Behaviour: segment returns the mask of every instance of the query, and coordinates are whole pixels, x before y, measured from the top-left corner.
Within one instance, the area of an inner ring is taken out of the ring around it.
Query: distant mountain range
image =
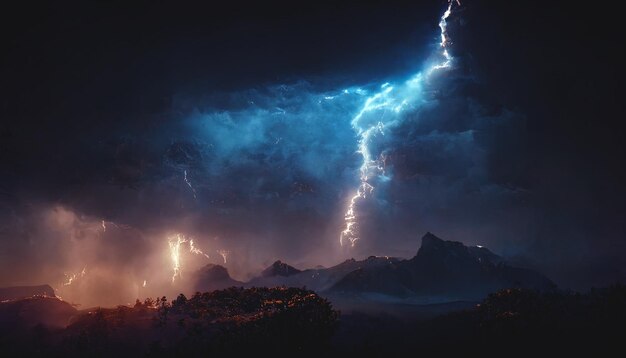
[[[202,292],[222,289],[234,286],[253,287],[273,287],[277,286],[306,287],[332,299],[400,302],[409,303],[431,303],[457,301],[478,301],[488,294],[504,288],[528,288],[543,291],[552,289],[557,286],[542,274],[532,270],[512,266],[503,259],[486,248],[478,246],[468,247],[459,242],[443,240],[428,232],[422,238],[422,245],[412,259],[404,259],[382,256],[371,256],[363,260],[350,259],[329,268],[317,267],[312,269],[300,270],[279,260],[262,271],[259,276],[247,282],[238,281],[230,277],[227,269],[221,265],[208,264],[189,277],[193,284],[194,290]],[[47,285],[0,288],[0,301],[16,300],[34,296],[56,297],[53,288]]]
[[[286,286],[305,287],[329,296],[349,297],[361,299],[367,298],[428,302],[437,302],[459,300],[478,300],[490,293],[503,288],[528,288],[540,290],[549,290],[556,287],[554,283],[538,272],[527,269],[512,267],[502,258],[486,248],[477,246],[469,247],[459,242],[443,240],[428,232],[422,239],[422,245],[414,257],[407,260],[390,257],[371,256],[361,261],[350,259],[330,268],[320,268],[299,270],[281,261],[277,261],[267,268],[257,277],[245,283],[231,279],[226,269],[218,265],[208,265],[197,273],[196,287],[199,291],[229,287],[234,284],[247,287],[260,286]]]

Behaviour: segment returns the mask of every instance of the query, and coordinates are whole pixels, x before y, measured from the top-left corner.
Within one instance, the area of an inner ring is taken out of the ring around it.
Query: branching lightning
[[[184,170],[184,180],[187,185],[191,190],[193,194],[194,198],[196,198],[197,200],[196,191],[195,189],[192,185],[191,181],[188,179],[187,170]]]
[[[63,283],[63,286],[67,286],[71,285],[79,278],[81,278],[85,276],[86,274],[86,267],[84,267],[82,271],[78,274],[74,273],[67,275],[69,274],[64,275],[67,277],[67,281]]]
[[[357,204],[372,194],[374,190],[375,180],[383,181],[391,179],[385,174],[385,152],[373,155],[371,145],[377,136],[383,136],[386,127],[398,125],[402,119],[401,115],[406,109],[419,107],[424,81],[434,72],[451,67],[453,59],[448,50],[451,43],[447,30],[447,20],[452,12],[454,3],[460,7],[460,0],[449,0],[448,5],[439,22],[441,40],[439,44],[439,55],[442,56],[442,61],[431,66],[425,71],[426,77],[420,72],[408,79],[405,83],[395,86],[384,82],[379,91],[366,99],[360,110],[353,118],[351,123],[358,136],[358,152],[363,160],[359,170],[360,183],[354,195],[350,198],[348,206],[344,216],[345,228],[340,234],[340,246],[349,243],[350,247],[354,247],[359,238],[358,233],[358,217],[356,211]],[[346,89],[343,93],[349,93]]]
[[[189,252],[194,254],[201,255],[205,256],[206,258],[210,258],[208,254],[206,254],[201,250],[195,246],[193,239],[189,239],[185,238],[182,234],[176,234],[168,239],[169,248],[170,252],[170,257],[172,261],[173,274],[172,278],[172,282],[175,282],[176,278],[181,276],[182,267],[181,262],[181,246],[186,243],[188,244],[189,248]]]
[[[114,222],[110,221],[101,220],[101,224],[102,230],[103,233],[107,231],[108,227],[108,224],[110,224],[114,227],[118,229],[128,229],[130,228],[128,225],[120,224],[119,225]]]
[[[227,262],[227,258],[230,252],[231,251],[223,250],[217,250],[217,252],[223,259],[225,265]]]
[[[173,267],[173,271],[172,282],[174,282],[177,276],[180,276],[181,265],[180,264],[180,246],[186,241],[182,235],[178,234],[176,236],[169,239],[170,256],[172,261]],[[176,240],[174,242],[174,237]]]
[[[190,252],[196,254],[202,255],[209,259],[210,259],[209,255],[206,254],[201,250],[196,247],[195,247],[193,239],[191,239],[190,238],[189,243]]]

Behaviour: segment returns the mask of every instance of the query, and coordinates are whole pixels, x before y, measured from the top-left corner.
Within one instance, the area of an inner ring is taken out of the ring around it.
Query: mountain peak
[[[220,265],[214,264],[209,263],[198,270],[197,274],[201,275],[205,278],[211,280],[222,280],[231,278],[226,268]]]
[[[463,251],[467,251],[467,247],[460,242],[454,241],[446,241],[440,238],[429,232],[427,232],[422,238],[422,245],[418,251],[416,256],[429,255],[436,254],[440,254],[444,252],[456,251],[458,252]]]
[[[422,238],[422,244],[416,256],[417,257],[439,257],[452,255],[458,258],[461,257],[469,257],[481,263],[489,262],[493,264],[497,264],[503,262],[503,259],[499,256],[495,254],[485,247],[481,246],[465,246],[463,243],[455,241],[448,241],[441,239],[428,231]]]
[[[441,239],[430,232],[427,232],[422,238],[422,243],[421,247],[438,246],[443,244],[444,240]]]
[[[198,291],[209,291],[233,286],[237,286],[242,283],[233,279],[232,279],[227,269],[223,266],[209,263],[198,270],[195,274],[195,289]]]
[[[422,238],[422,242],[424,243],[424,241],[428,242],[432,241],[436,242],[438,241],[442,242],[445,241],[441,239],[435,235],[430,232],[426,232]]]
[[[264,277],[282,276],[285,277],[293,275],[301,272],[301,271],[277,259],[273,264],[262,271],[261,276]]]
[[[396,261],[384,260],[394,263],[377,265],[367,264],[377,262],[375,256],[363,261],[331,287],[330,291],[337,293],[375,293],[400,297],[406,297],[411,295],[437,297],[447,300],[451,297],[467,299],[478,299],[493,291],[504,288],[519,287],[543,290],[554,288],[554,284],[544,276],[531,270],[516,268],[503,264],[502,258],[481,246],[469,247],[460,242],[443,240],[428,231],[422,238],[422,244],[415,257],[409,260]]]

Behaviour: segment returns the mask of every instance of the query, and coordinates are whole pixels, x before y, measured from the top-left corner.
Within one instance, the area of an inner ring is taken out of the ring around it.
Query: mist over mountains
[[[504,288],[520,288],[546,291],[555,289],[556,285],[543,275],[533,270],[514,267],[485,247],[468,247],[459,242],[443,240],[428,232],[422,238],[422,244],[414,257],[406,260],[396,258],[371,256],[364,260],[359,261],[351,259],[331,267],[300,270],[278,260],[251,280],[240,284],[246,287],[271,287],[275,286],[306,287],[324,295],[376,300],[401,301],[416,303],[431,303],[482,299],[488,294]],[[233,281],[222,266],[208,265],[198,272],[196,287],[201,290],[230,287]]]

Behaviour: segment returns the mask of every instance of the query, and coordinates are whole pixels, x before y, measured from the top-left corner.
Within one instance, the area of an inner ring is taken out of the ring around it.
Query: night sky
[[[229,250],[227,266],[232,275],[245,280],[278,258],[302,268],[376,255],[413,257],[425,231],[470,245],[483,245],[520,265],[540,270],[564,288],[582,289],[626,280],[626,188],[623,81],[624,77],[620,18],[610,3],[585,5],[466,0],[448,19],[453,67],[426,80],[423,96],[413,97],[396,122],[370,143],[373,152],[384,153],[386,177],[377,179],[373,194],[358,205],[360,239],[353,248],[339,246],[346,208],[359,183],[358,136],[350,122],[366,100],[386,84],[401,84],[435,63],[440,39],[438,23],[447,2],[433,0],[419,4],[389,1],[365,4],[308,2],[249,4],[233,2],[215,8],[206,1],[201,7],[162,2],[115,3],[91,2],[35,4],[3,9],[0,103],[0,285],[49,283],[55,287],[84,268],[93,281],[89,289],[117,287],[146,279],[155,281],[172,276],[166,239],[177,232],[189,236],[217,263],[223,263],[216,250]],[[208,261],[196,256],[187,263],[189,270]]]

